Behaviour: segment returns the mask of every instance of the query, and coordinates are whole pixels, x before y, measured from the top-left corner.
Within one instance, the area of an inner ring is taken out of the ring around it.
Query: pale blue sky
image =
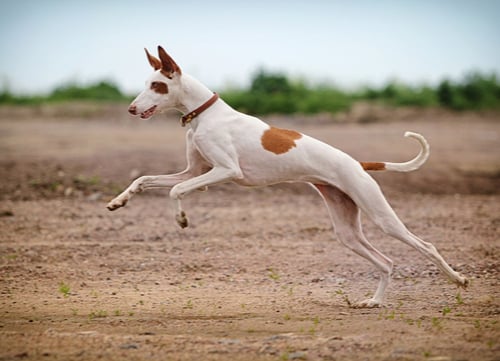
[[[133,93],[141,89],[150,70],[143,52],[145,46],[155,53],[159,43],[173,56],[184,71],[190,73],[215,90],[220,90],[229,85],[247,85],[252,74],[260,67],[317,82],[335,82],[341,86],[350,87],[365,84],[379,85],[392,78],[415,83],[427,82],[434,83],[445,77],[459,79],[466,71],[474,69],[500,74],[500,1],[472,0],[415,0],[273,1],[269,0],[237,1],[222,0],[200,1],[191,0],[171,1],[89,0],[85,1],[59,0],[0,0],[0,84],[7,84],[14,92],[45,92],[62,83],[72,80],[84,83],[106,78],[115,81],[124,91]]]

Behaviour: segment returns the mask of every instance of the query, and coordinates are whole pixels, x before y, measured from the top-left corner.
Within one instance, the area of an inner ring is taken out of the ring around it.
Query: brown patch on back
[[[293,130],[289,130],[272,127],[265,131],[261,138],[261,143],[264,149],[265,149],[276,154],[282,154],[288,152],[291,148],[296,147],[295,140],[300,139],[303,135]]]
[[[385,163],[381,162],[360,162],[360,163],[364,170],[374,171],[378,171],[385,170]]]
[[[167,94],[168,92],[168,85],[165,83],[156,81],[151,83],[151,90],[152,90],[157,93],[162,94]]]

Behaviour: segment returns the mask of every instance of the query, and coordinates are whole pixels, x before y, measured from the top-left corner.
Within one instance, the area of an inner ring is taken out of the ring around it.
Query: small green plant
[[[99,310],[95,311],[92,311],[88,316],[90,320],[97,318],[104,318],[108,316],[108,315],[107,311],[103,310]]]
[[[122,314],[122,312],[118,309],[114,311],[114,315],[117,316],[121,316]]]
[[[458,305],[462,305],[464,302],[460,292],[458,292],[455,297],[456,301]]]
[[[396,315],[394,310],[392,310],[389,314],[385,316],[385,319],[388,320],[393,320],[395,319],[395,315]]]
[[[441,330],[443,328],[442,324],[442,320],[440,318],[436,317],[432,317],[431,321],[433,328],[434,326],[437,330]]]
[[[193,303],[191,299],[189,299],[186,303],[186,305],[182,308],[187,309],[193,309],[194,305],[193,307]]]
[[[280,360],[285,361],[289,360],[289,354],[286,350],[282,355],[281,353]]]
[[[272,280],[277,281],[280,279],[280,275],[272,268],[269,268],[268,271],[269,271],[269,275],[268,275]]]
[[[442,311],[442,315],[445,316],[451,312],[451,308],[449,306],[445,306]]]
[[[76,185],[87,186],[93,186],[98,185],[101,183],[101,179],[97,176],[89,176],[77,175],[73,180]]]
[[[70,293],[70,289],[69,285],[61,281],[59,285],[59,292],[61,292],[62,293],[64,297],[68,297]]]
[[[476,329],[480,329],[481,328],[481,324],[480,320],[475,320],[474,322],[474,326]]]
[[[405,322],[409,325],[414,325],[415,323],[415,321],[413,319],[407,318],[406,317]]]
[[[308,331],[310,333],[308,334],[314,335],[316,332],[316,328],[314,325],[310,327]]]
[[[291,316],[289,314],[285,314],[283,317],[285,321],[287,321],[291,319]]]

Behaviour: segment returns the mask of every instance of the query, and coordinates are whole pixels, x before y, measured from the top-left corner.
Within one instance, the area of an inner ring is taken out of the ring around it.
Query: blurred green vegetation
[[[47,95],[13,95],[8,88],[4,88],[0,93],[0,104],[31,105],[35,105],[45,103],[62,102],[79,100],[98,102],[110,102],[129,101],[133,98],[122,93],[117,85],[110,81],[100,81],[87,85],[80,85],[74,82],[70,82],[57,87],[53,91]]]
[[[323,85],[309,86],[302,81],[294,82],[281,73],[272,73],[261,70],[253,78],[249,89],[231,89],[221,93],[222,97],[231,105],[241,111],[254,114],[262,114],[277,113],[286,114],[295,113],[312,114],[322,112],[334,113],[348,110],[355,101],[372,101],[397,106],[435,107],[439,106],[459,111],[464,110],[500,110],[500,83],[495,74],[487,75],[476,72],[471,72],[459,81],[444,80],[434,87],[426,85],[412,86],[399,82],[392,81],[379,88],[367,87],[354,91],[346,91],[331,85]]]
[[[422,85],[418,86],[411,86],[400,82],[392,81],[380,87],[366,87],[353,91],[347,91],[330,84],[310,85],[300,80],[293,80],[281,73],[261,70],[254,75],[248,88],[233,88],[222,91],[221,95],[228,104],[243,112],[253,114],[290,114],[294,113],[311,114],[324,112],[335,113],[348,110],[354,102],[361,101],[378,102],[394,106],[443,107],[459,111],[466,110],[500,110],[500,83],[495,74],[483,74],[479,72],[471,72],[458,81],[445,79],[435,86]],[[0,91],[0,104],[16,104],[23,105],[80,100],[102,102],[129,102],[134,97],[122,93],[118,86],[110,81],[101,81],[85,86],[70,82],[60,86],[47,95],[24,96],[14,95],[6,88]]]

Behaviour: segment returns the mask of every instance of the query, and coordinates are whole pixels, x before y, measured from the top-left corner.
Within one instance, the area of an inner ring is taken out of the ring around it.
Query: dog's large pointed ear
[[[166,52],[161,46],[158,46],[158,52],[161,62],[161,67],[162,73],[166,76],[170,78],[172,77],[174,73],[179,73],[177,74],[181,75],[181,70],[180,68],[175,62]]]
[[[162,64],[160,60],[157,58],[151,55],[145,47],[144,49],[145,51],[149,62],[152,67],[153,67],[155,71],[160,69],[162,68]]]

